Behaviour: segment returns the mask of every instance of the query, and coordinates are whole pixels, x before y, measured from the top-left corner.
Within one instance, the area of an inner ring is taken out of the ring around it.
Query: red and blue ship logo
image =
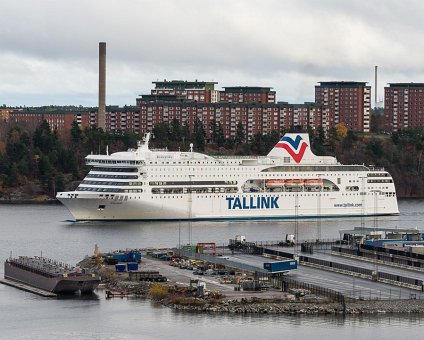
[[[300,135],[299,135],[294,139],[286,136],[281,138],[279,142],[274,146],[277,148],[281,148],[286,150],[296,163],[299,163],[302,159],[304,155],[305,151],[308,146],[308,144],[304,141]]]

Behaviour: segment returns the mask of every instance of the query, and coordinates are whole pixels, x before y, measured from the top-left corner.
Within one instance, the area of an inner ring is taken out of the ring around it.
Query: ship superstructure
[[[361,165],[341,165],[334,157],[313,155],[310,147],[308,134],[285,134],[267,156],[212,156],[192,151],[186,152],[149,149],[149,133],[137,148],[108,155],[87,155],[86,164],[93,167],[75,191],[58,193],[57,197],[70,211],[76,220],[208,220],[241,219],[303,218],[324,217],[386,215],[399,214],[394,183],[389,173],[383,169]]]

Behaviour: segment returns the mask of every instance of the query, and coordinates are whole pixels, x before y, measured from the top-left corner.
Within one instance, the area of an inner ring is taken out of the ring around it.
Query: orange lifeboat
[[[284,186],[285,180],[281,179],[269,179],[271,180],[267,180],[265,184],[267,188],[279,188],[283,186]]]
[[[323,186],[323,180],[321,179],[309,179],[305,180],[305,186],[311,187],[322,186]]]
[[[304,180],[302,179],[290,179],[285,181],[285,185],[288,187],[300,187],[304,185]]]

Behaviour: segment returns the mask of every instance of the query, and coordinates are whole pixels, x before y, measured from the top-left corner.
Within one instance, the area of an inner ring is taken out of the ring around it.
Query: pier
[[[52,298],[57,297],[57,294],[44,290],[27,285],[26,284],[7,279],[3,278],[5,279],[0,279],[0,283],[9,286],[38,295],[44,297]]]

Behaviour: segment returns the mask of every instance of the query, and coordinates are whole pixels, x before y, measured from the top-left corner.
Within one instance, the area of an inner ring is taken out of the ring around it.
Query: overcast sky
[[[366,81],[374,88],[374,65],[379,65],[379,97],[383,98],[383,87],[389,82],[424,82],[424,2],[419,0],[374,0],[368,1],[310,0],[61,0],[0,0],[0,103],[10,106],[71,105],[97,106],[98,90],[98,42],[107,42],[107,105],[134,105],[137,95],[150,93],[152,81],[167,79],[217,81],[219,89],[224,86],[268,86],[277,91],[277,100],[298,103],[314,100],[314,87],[319,81],[340,80]]]

